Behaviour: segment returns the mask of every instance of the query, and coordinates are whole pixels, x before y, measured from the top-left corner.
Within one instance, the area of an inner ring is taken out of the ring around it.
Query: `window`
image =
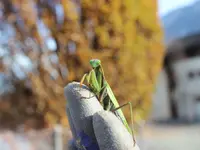
[[[189,78],[192,79],[193,79],[195,75],[194,72],[189,72],[188,75]]]

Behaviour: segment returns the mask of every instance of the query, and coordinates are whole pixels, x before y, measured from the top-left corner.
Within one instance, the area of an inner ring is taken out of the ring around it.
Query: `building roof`
[[[190,47],[199,47],[200,49],[200,33],[196,33],[196,34],[191,35],[180,38],[173,41],[168,44],[166,50],[166,55],[175,53],[177,52],[187,50],[185,49],[190,49]]]

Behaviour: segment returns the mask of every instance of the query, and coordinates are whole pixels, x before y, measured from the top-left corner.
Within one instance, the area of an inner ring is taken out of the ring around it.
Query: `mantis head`
[[[98,59],[91,59],[90,62],[90,64],[92,67],[93,68],[99,67],[101,65],[101,61]]]

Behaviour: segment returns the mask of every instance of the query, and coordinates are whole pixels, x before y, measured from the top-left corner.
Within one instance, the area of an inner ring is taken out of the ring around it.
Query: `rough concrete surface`
[[[144,126],[145,127],[141,131],[139,136],[137,136],[137,144],[139,145],[140,149],[141,150],[200,150],[200,124],[186,125],[177,125],[155,124],[148,124]],[[51,131],[49,132],[41,133],[41,135],[37,134],[33,136],[20,136],[11,132],[6,132],[0,133],[0,150],[51,150],[52,146]]]
[[[192,125],[175,125],[151,124],[147,124],[143,129],[140,134],[141,135],[137,137],[138,141],[138,145],[139,145],[141,150],[200,150],[200,124]]]

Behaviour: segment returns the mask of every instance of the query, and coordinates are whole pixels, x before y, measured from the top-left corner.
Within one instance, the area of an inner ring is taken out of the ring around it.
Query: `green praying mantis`
[[[91,60],[90,61],[90,65],[92,66],[92,70],[88,73],[84,74],[84,75],[81,80],[80,85],[81,87],[84,82],[86,78],[87,82],[87,83],[90,89],[95,95],[100,102],[104,109],[104,110],[111,111],[120,119],[128,131],[133,137],[134,143],[135,145],[135,137],[134,139],[132,128],[130,128],[128,123],[121,109],[123,107],[127,105],[131,106],[130,107],[131,115],[131,123],[133,128],[133,121],[132,117],[133,115],[132,110],[132,106],[130,102],[125,104],[121,106],[119,106],[119,104],[113,93],[111,88],[106,80],[103,69],[101,63],[102,62],[98,59],[93,59]]]

